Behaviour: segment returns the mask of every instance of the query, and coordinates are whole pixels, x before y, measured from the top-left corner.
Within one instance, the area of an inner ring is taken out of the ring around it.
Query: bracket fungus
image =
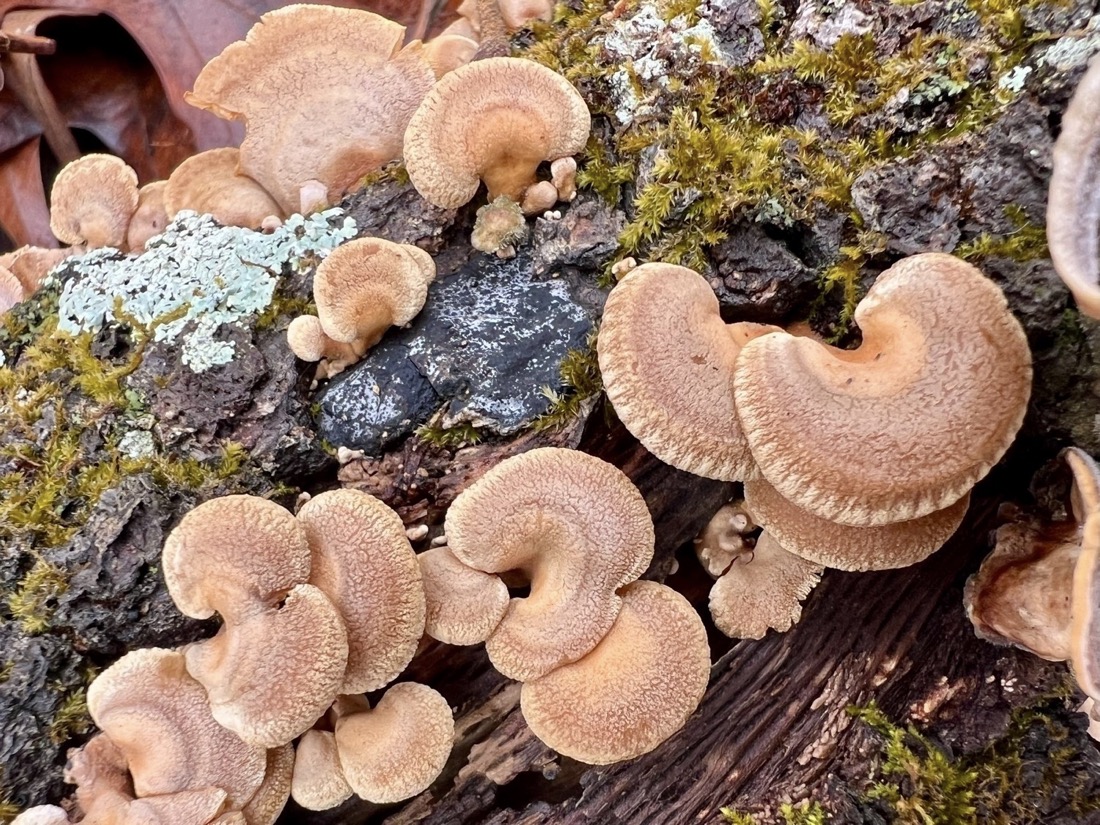
[[[1081,689],[1095,702],[1100,696],[1100,506],[1100,468],[1086,452],[1071,447],[1061,454],[1073,475],[1071,520],[1049,524],[1011,523],[998,529],[995,550],[984,560],[978,572],[968,580],[963,598],[967,613],[979,637],[998,644],[1012,644],[1050,661],[1067,660]]]
[[[296,516],[304,530],[311,554],[309,581],[329,598],[337,608],[348,632],[347,668],[339,693],[352,694],[376,690],[394,680],[410,662],[423,635],[425,622],[425,598],[419,565],[398,514],[376,498],[358,490],[344,489],[320,493],[305,504]]]
[[[948,254],[926,253],[904,259],[879,276],[853,314],[864,338],[856,350],[843,350],[781,332],[749,341],[738,355],[734,379],[735,407],[759,471],[788,501],[813,514],[844,525],[871,526],[918,518],[956,503],[1004,454],[1022,423],[1031,387],[1031,356],[1022,327],[1009,310],[1003,292],[974,267]]]
[[[215,637],[189,646],[185,652],[188,671],[206,687],[214,718],[248,742],[268,747],[281,746],[311,727],[331,704],[344,680],[348,657],[347,632],[337,607],[317,588],[307,583],[310,573],[310,549],[303,525],[279,505],[253,496],[235,495],[209,500],[187,513],[166,539],[163,554],[163,567],[168,590],[180,611],[194,618],[209,618],[217,611],[225,622]]]
[[[445,208],[457,208],[471,200],[484,180],[490,201],[503,194],[519,204],[528,188],[536,184],[539,164],[582,152],[590,132],[591,118],[583,98],[562,76],[535,62],[521,58],[495,57],[472,62],[447,73],[424,99],[409,122],[404,144],[406,166],[414,187],[430,203]]]
[[[130,221],[139,204],[138,180],[135,171],[119,158],[103,154],[88,154],[65,165],[57,175],[51,191],[50,229],[62,243],[96,248],[108,246],[121,249],[127,248],[127,235]]]
[[[321,330],[330,340],[347,345],[360,356],[376,343],[390,326],[407,324],[418,314],[427,298],[427,290],[436,273],[435,265],[429,254],[414,246],[394,243],[376,238],[361,238],[346,243],[333,250],[318,267],[314,277],[313,288]],[[318,350],[294,349],[296,356],[304,359]]]
[[[734,404],[732,386],[735,364],[742,347],[754,337],[777,331],[777,327],[748,323],[726,324],[720,316],[718,300],[704,278],[688,268],[662,263],[646,263],[631,269],[611,292],[606,303],[597,344],[599,365],[607,395],[623,424],[655,456],[674,467],[709,478],[739,480],[753,475],[755,465]]]
[[[24,300],[25,296],[25,291],[20,281],[6,268],[0,267],[0,313],[5,312]]]
[[[419,41],[402,48],[405,27],[368,11],[298,3],[264,14],[243,40],[231,44],[203,68],[185,100],[222,118],[244,121],[246,135],[240,147],[240,171],[259,183],[289,215],[300,207],[302,186],[317,180],[326,186],[328,202],[336,202],[366,174],[401,156],[403,137],[411,116],[436,79]]]
[[[685,598],[670,588],[654,582],[637,581],[620,590],[622,606],[612,627],[592,651],[580,659],[522,685],[521,710],[532,731],[550,748],[587,764],[607,764],[629,759],[651,751],[682,727],[701,701],[710,675],[709,646],[701,619]]]
[[[274,216],[281,221],[285,216],[278,203],[255,180],[238,172],[240,152],[235,148],[220,148],[201,152],[184,160],[170,175],[164,197],[164,205],[168,215],[173,218],[179,211],[186,209],[211,215],[222,225],[257,229],[269,217]]]
[[[615,591],[638,578],[650,563],[654,546],[653,524],[644,500],[626,475],[611,464],[581,452],[558,448],[540,448],[503,460],[457,497],[446,514],[445,529],[451,553],[466,566],[494,575],[518,571],[530,581],[530,595],[512,599],[503,617],[485,643],[493,665],[504,675],[524,682],[587,655],[612,627],[621,605]]]
[[[293,319],[287,327],[287,345],[296,357],[307,362],[317,362],[314,378],[314,382],[335,376],[360,359],[363,354],[352,344],[336,341],[326,335],[317,316],[305,315]]]
[[[165,205],[167,181],[155,181],[140,187],[138,204],[130,220],[127,230],[126,242],[128,250],[133,253],[142,253],[149,239],[163,232],[169,221]]]
[[[1072,292],[1081,312],[1093,318],[1100,318],[1100,242],[1097,237],[1100,226],[1100,98],[1100,60],[1094,59],[1082,78],[1063,115],[1060,134],[1053,147],[1053,163],[1048,195],[1046,233],[1050,256],[1058,274]]]
[[[76,250],[68,247],[62,248],[45,248],[30,246],[25,246],[8,253],[0,254],[0,269],[7,270],[22,286],[23,299],[28,298],[39,289],[53,267],[75,254]]]
[[[349,798],[353,793],[344,776],[337,749],[335,735],[332,731],[313,729],[304,733],[297,745],[291,787],[291,795],[295,802],[308,810],[321,811],[335,807]]]
[[[451,645],[472,645],[486,641],[498,625],[508,609],[510,598],[506,584],[500,577],[469,567],[458,560],[447,546],[431,549],[418,555],[427,603],[426,633],[433,638]]]

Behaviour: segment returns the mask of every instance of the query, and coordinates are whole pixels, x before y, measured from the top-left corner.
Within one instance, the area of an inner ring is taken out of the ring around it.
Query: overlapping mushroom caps
[[[267,190],[287,214],[299,210],[301,187],[318,180],[325,186],[329,203],[335,202],[365,174],[401,156],[404,132],[415,109],[436,80],[419,41],[402,48],[405,28],[372,12],[319,5],[293,5],[264,14],[243,40],[232,44],[203,68],[186,100],[223,118],[244,121],[247,133],[240,147],[240,170]]]
[[[278,203],[253,179],[238,172],[240,150],[234,148],[220,148],[201,152],[183,161],[170,175],[163,197],[164,210],[173,218],[180,210],[187,209],[212,215],[221,225],[259,228],[269,216],[281,221],[285,216]]]
[[[1087,453],[1072,447],[1062,454],[1073,475],[1071,520],[1045,524],[1017,522],[998,528],[996,546],[967,584],[964,596],[967,613],[979,637],[1000,644],[1012,644],[1051,661],[1067,660],[1081,688],[1094,703],[1100,698],[1100,469]]]
[[[446,74],[427,95],[409,122],[404,145],[405,161],[412,183],[424,198],[438,206],[455,209],[471,200],[484,180],[491,201],[502,194],[520,204],[529,188],[538,183],[538,165],[582,152],[590,131],[590,115],[582,97],[563,77],[541,65],[525,59],[498,57],[471,62]]]
[[[733,381],[736,409],[758,470],[784,498],[808,513],[842,524],[872,526],[920,518],[954,504],[1001,458],[1022,423],[1031,386],[1031,357],[1023,330],[1010,311],[1002,291],[972,266],[948,254],[927,253],[903,259],[881,275],[854,311],[864,338],[855,350],[839,350],[811,339],[782,333],[762,336],[746,344],[738,357]]]
[[[127,231],[127,246],[129,251],[140,254],[144,249],[149,239],[161,233],[167,225],[169,217],[166,211],[165,202],[168,181],[155,181],[140,188],[138,205],[131,218]]]
[[[127,234],[131,218],[138,207],[139,195],[137,175],[124,161],[111,155],[89,154],[70,162],[58,173],[51,191],[50,227],[55,236],[64,243],[92,248],[109,246],[121,249],[127,249]]]
[[[318,588],[308,583],[311,568],[310,549],[303,525],[279,505],[253,496],[234,495],[213,499],[191,510],[168,536],[162,556],[167,587],[178,608],[189,617],[208,618],[217,612],[225,622],[215,637],[186,648],[187,670],[206,688],[214,718],[247,742],[272,747],[286,743],[309,728],[335,698],[344,679],[348,658],[348,635],[338,609]]]
[[[753,475],[754,463],[735,408],[732,386],[735,363],[742,347],[754,337],[776,331],[776,327],[745,323],[727,325],[720,316],[717,298],[703,277],[688,268],[662,263],[646,263],[631,270],[617,285],[606,302],[597,345],[600,370],[607,395],[621,421],[646,448],[664,462],[697,475],[724,480],[739,480]]]
[[[644,500],[624,473],[608,463],[578,451],[542,447],[504,460],[458,496],[447,512],[445,526],[449,549],[463,565],[491,574],[519,571],[530,581],[530,595],[512,599],[504,615],[485,642],[490,659],[501,673],[524,682],[584,656],[604,637],[614,622],[622,602],[615,591],[641,576],[651,559],[654,545],[653,524]]]
[[[1060,134],[1053,147],[1053,163],[1048,195],[1046,233],[1050,255],[1056,271],[1072,292],[1081,312],[1093,318],[1100,318],[1100,242],[1097,237],[1100,226],[1100,165],[1097,160],[1100,148],[1100,62],[1094,59],[1082,78],[1063,115]]]
[[[273,823],[288,798],[293,752],[287,745],[270,751],[246,743],[214,720],[204,688],[186,672],[184,653],[161,649],[142,649],[129,653],[98,676],[88,690],[88,711],[102,732],[71,757],[67,777],[78,785],[77,798],[87,821],[207,823],[220,813],[242,812],[249,823]]]
[[[328,364],[322,368],[325,375],[335,374],[359,357],[378,341],[390,326],[407,324],[420,311],[427,297],[427,290],[436,273],[435,265],[429,254],[414,246],[394,243],[376,238],[360,238],[339,246],[320,264],[314,277],[313,290],[318,312],[318,322],[296,319],[288,331],[288,346],[302,360],[327,359]]]

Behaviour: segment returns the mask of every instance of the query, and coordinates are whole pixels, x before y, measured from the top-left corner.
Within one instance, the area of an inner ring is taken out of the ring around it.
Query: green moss
[[[955,251],[956,255],[966,260],[977,263],[993,257],[1008,258],[1018,262],[1025,262],[1048,257],[1045,227],[1033,224],[1028,220],[1022,208],[1017,205],[1009,205],[1005,210],[1005,214],[1014,226],[1014,230],[1006,235],[995,235],[988,233],[983,233],[974,239],[959,245]]]
[[[456,448],[478,444],[484,437],[483,431],[471,424],[461,424],[457,426],[448,428],[433,424],[425,424],[416,429],[415,434],[424,441],[441,447]]]
[[[77,735],[88,732],[92,728],[93,724],[88,711],[85,688],[79,688],[66,696],[49,726],[48,733],[52,742],[57,745],[63,744]]]
[[[271,302],[257,317],[255,324],[257,330],[271,329],[280,318],[287,317],[291,319],[303,315],[316,315],[317,311],[315,303],[311,297],[289,296],[277,289]]]
[[[63,570],[39,558],[28,573],[24,575],[14,592],[7,597],[7,607],[12,617],[26,633],[33,634],[41,633],[48,628],[54,601],[68,589],[68,580]]]
[[[830,821],[826,812],[819,803],[807,800],[796,806],[788,803],[781,804],[779,813],[782,818],[784,825],[827,825]],[[721,808],[720,812],[725,822],[735,825],[757,825],[757,820],[752,815],[738,812],[730,808]]]
[[[563,388],[560,392],[550,387],[544,387],[542,392],[550,401],[550,408],[533,423],[537,431],[557,430],[572,422],[580,413],[584,402],[602,392],[603,388],[596,352],[597,333],[593,332],[589,337],[584,349],[568,351],[559,368]]]
[[[11,796],[5,792],[0,792],[0,822],[8,823],[16,817],[23,810],[20,806],[11,801]]]

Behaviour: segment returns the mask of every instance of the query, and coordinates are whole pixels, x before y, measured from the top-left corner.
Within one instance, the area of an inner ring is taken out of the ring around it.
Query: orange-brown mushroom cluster
[[[856,350],[844,350],[772,327],[723,321],[710,285],[690,269],[658,263],[642,265],[627,273],[608,299],[597,346],[606,392],[622,421],[654,455],[681,469],[712,478],[744,481],[745,508],[768,538],[730,567],[712,591],[711,609],[720,628],[734,635],[761,635],[768,625],[743,617],[746,593],[764,593],[750,578],[753,564],[782,567],[790,596],[781,626],[798,619],[798,602],[815,583],[822,566],[848,570],[875,570],[914,564],[938,549],[956,529],[966,510],[970,488],[1001,458],[1022,422],[1031,387],[1031,358],[1025,337],[999,288],[972,266],[949,255],[930,253],[906,258],[881,275],[854,312],[863,340]]]
[[[521,705],[530,727],[546,744],[564,754],[595,765],[616,762],[650,751],[679,729],[701,700],[709,675],[709,650],[702,621],[684,598],[664,585],[637,581],[651,560],[654,543],[653,525],[642,496],[621,471],[600,459],[572,450],[541,447],[503,461],[460,494],[446,514],[447,546],[420,555],[428,603],[428,635],[454,643],[471,644],[484,641],[492,664],[505,675],[523,682]],[[503,575],[520,576],[531,587],[526,595],[509,598]]]

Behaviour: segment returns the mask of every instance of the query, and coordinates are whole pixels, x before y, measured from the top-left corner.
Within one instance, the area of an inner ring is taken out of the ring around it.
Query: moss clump
[[[1005,214],[1015,229],[1007,235],[995,235],[988,233],[983,233],[972,240],[959,245],[955,252],[961,258],[976,263],[995,257],[1006,258],[1019,262],[1025,262],[1048,257],[1045,227],[1030,223],[1021,206],[1011,205],[1005,208]]]
[[[830,820],[826,812],[819,803],[807,800],[796,806],[788,803],[781,804],[779,813],[782,818],[784,825],[828,825]],[[720,812],[725,822],[735,825],[757,825],[757,819],[750,814],[740,813],[729,808],[721,808]]]
[[[596,352],[597,331],[589,335],[584,349],[570,350],[561,363],[560,370],[562,385],[561,391],[545,386],[541,392],[550,400],[550,408],[534,422],[534,427],[537,431],[558,430],[576,419],[581,412],[584,403],[602,392],[603,388]]]
[[[31,569],[21,580],[13,593],[8,596],[7,605],[12,617],[26,633],[35,634],[44,631],[48,626],[52,610],[52,603],[68,589],[68,580],[63,570],[39,558]]]
[[[66,696],[49,727],[49,737],[54,744],[60,745],[79,735],[91,730],[93,723],[89,715],[85,688],[79,688]]]
[[[1092,779],[1094,769],[1083,757],[1077,743],[1070,738],[1070,729],[1058,718],[1066,713],[1062,697],[1045,697],[1032,706],[1014,711],[1006,733],[979,752],[952,758],[912,726],[898,727],[874,706],[850,711],[884,737],[882,760],[865,793],[866,800],[884,806],[899,825],[932,825],[939,823],[963,825],[1042,825],[1051,810],[1068,808],[1081,817],[1100,810],[1100,795]]]
[[[448,448],[457,448],[474,445],[482,441],[485,435],[482,430],[470,424],[460,424],[454,427],[443,427],[434,423],[419,426],[415,431],[415,435],[425,442],[437,446]]]

